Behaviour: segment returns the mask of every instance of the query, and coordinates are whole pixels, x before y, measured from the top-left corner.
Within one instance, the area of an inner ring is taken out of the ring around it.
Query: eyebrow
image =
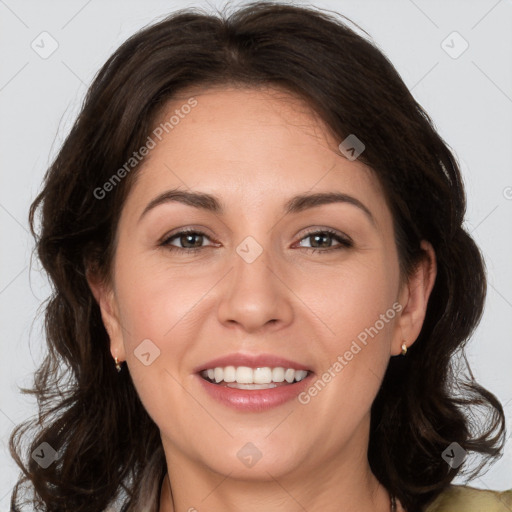
[[[369,209],[360,201],[356,198],[347,194],[338,192],[324,192],[322,193],[300,194],[293,197],[286,202],[284,206],[284,212],[286,215],[301,212],[305,210],[327,204],[338,203],[346,203],[355,206],[364,212],[374,226],[376,226],[375,219]],[[173,202],[177,202],[220,215],[224,214],[224,209],[220,200],[214,196],[207,193],[186,191],[175,189],[171,189],[157,196],[149,202],[139,218],[139,222],[149,211],[162,204]]]

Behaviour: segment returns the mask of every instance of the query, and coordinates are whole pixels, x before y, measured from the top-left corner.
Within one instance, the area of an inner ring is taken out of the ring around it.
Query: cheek
[[[181,372],[191,337],[187,320],[194,305],[204,293],[204,288],[192,285],[187,287],[187,276],[170,272],[160,273],[146,263],[151,259],[127,258],[124,262],[119,261],[117,269],[118,291],[121,320],[123,324],[123,340],[126,358],[132,380],[145,409],[158,426],[165,425],[168,420],[169,410],[178,406],[184,414],[193,413],[186,408],[192,407],[185,399],[182,386],[178,383],[185,377]]]
[[[157,266],[150,256],[125,253],[125,257],[117,262],[116,272],[118,301],[123,329],[123,340],[126,358],[134,382],[143,401],[151,414],[152,409],[151,404],[156,404],[160,400],[166,401],[179,400],[182,393],[177,387],[173,396],[176,379],[181,380],[186,378],[186,372],[190,365],[187,356],[197,340],[201,338],[199,333],[203,325],[205,294],[215,283],[217,278],[210,273],[206,275],[192,275],[190,270],[170,268],[159,261]],[[161,395],[164,389],[171,395]]]
[[[327,371],[330,367],[336,376],[334,385],[331,389],[345,392],[349,389],[358,396],[373,397],[377,390],[388,363],[390,346],[399,308],[396,301],[398,282],[398,262],[380,253],[374,252],[371,257],[355,259],[350,264],[336,272],[327,272],[317,281],[318,285],[304,302],[315,304],[310,308],[316,312],[327,328],[321,331],[328,333],[317,342],[323,345],[324,358],[321,366]]]
[[[397,263],[376,251],[372,255],[368,254],[365,258],[354,258],[345,265],[330,268],[324,267],[315,273],[314,282],[309,278],[303,279],[301,285],[300,296],[325,323],[333,336],[344,340],[357,336],[359,332],[374,324],[382,314],[392,307],[397,295],[398,284]]]
[[[316,417],[329,421],[339,422],[340,428],[347,433],[353,431],[370,409],[379,389],[390,358],[390,346],[398,312],[393,308],[394,298],[392,293],[388,293],[383,283],[367,279],[367,273],[361,271],[361,275],[353,273],[344,280],[343,287],[339,292],[330,296],[332,300],[327,321],[332,332],[318,341],[322,354],[322,372],[316,377],[320,382],[313,384],[310,390],[315,397],[318,389],[322,390],[316,398],[311,398],[312,409]]]
[[[116,279],[121,312],[122,317],[127,331],[131,334],[130,343],[135,343],[140,336],[152,338],[159,343],[172,336],[172,330],[180,328],[179,323],[190,311],[205,292],[204,280],[199,280],[187,274],[185,269],[170,269],[161,264],[158,258],[147,254],[131,254],[126,252],[123,258],[117,261]]]

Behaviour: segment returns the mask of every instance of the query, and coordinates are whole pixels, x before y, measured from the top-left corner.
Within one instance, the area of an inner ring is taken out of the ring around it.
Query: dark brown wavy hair
[[[85,276],[89,272],[110,283],[117,225],[123,203],[137,174],[137,167],[100,200],[95,193],[144,143],[167,103],[182,91],[219,86],[283,88],[308,102],[340,141],[354,133],[367,147],[358,159],[370,167],[383,187],[393,218],[402,279],[407,278],[424,255],[418,244],[426,238],[436,250],[438,272],[421,333],[404,358],[392,357],[372,408],[368,458],[373,473],[390,492],[397,496],[409,512],[420,512],[460,474],[475,478],[489,461],[500,456],[505,440],[505,416],[499,400],[475,381],[464,355],[464,346],[480,320],[486,293],[485,265],[479,249],[462,226],[466,203],[458,162],[421,106],[417,103],[391,63],[370,39],[349,28],[346,17],[323,9],[270,2],[254,2],[236,10],[211,14],[196,8],[182,9],[132,35],[104,64],[88,90],[78,118],[46,174],[43,187],[30,208],[29,220],[38,255],[53,287],[45,309],[46,357],[35,373],[33,389],[21,389],[38,397],[39,416],[15,427],[10,437],[10,451],[22,471],[12,495],[11,510],[20,511],[27,502],[31,511],[103,512],[116,498],[123,512],[158,511],[159,489],[167,469],[159,431],[141,403],[128,371],[116,372],[109,349],[109,338]],[[472,472],[465,463],[453,470],[440,455],[453,442],[484,459]],[[59,453],[54,463],[43,469],[30,454],[45,441]],[[35,216],[40,213],[40,228],[36,233]],[[463,360],[469,373],[459,367]]]

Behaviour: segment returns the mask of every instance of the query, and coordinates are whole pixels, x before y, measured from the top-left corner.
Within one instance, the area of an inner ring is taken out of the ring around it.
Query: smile
[[[263,412],[282,405],[293,400],[311,384],[314,373],[306,370],[296,370],[292,368],[276,367],[262,367],[254,368],[241,366],[237,367],[231,366],[210,368],[195,374],[203,390],[208,396],[224,406],[240,411],[253,412]]]
[[[292,368],[274,367],[263,367],[253,368],[245,366],[227,366],[208,369],[201,372],[202,377],[212,383],[232,388],[253,390],[256,389],[269,389],[302,381],[310,372],[303,370],[297,370]]]

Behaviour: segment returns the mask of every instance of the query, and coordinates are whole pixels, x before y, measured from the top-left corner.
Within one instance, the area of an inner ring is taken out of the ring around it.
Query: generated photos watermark
[[[338,355],[337,359],[333,363],[309,388],[298,395],[297,399],[303,406],[311,402],[311,398],[317,396],[319,392],[323,390],[329,382],[339,374],[349,363],[368,343],[368,337],[373,338],[384,328],[387,323],[394,318],[396,314],[402,311],[403,307],[399,302],[395,302],[385,313],[380,315],[379,319],[371,326],[366,328],[358,334],[357,340],[353,340],[349,349],[342,355]]]
[[[101,200],[105,198],[107,194],[113,190],[149,153],[163,138],[165,133],[166,135],[175,128],[187,114],[191,112],[193,108],[197,106],[198,102],[193,96],[188,101],[179,108],[174,111],[175,113],[166,121],[159,124],[147,138],[145,143],[138,150],[133,152],[132,156],[100,187],[94,189],[93,194],[96,199]]]

